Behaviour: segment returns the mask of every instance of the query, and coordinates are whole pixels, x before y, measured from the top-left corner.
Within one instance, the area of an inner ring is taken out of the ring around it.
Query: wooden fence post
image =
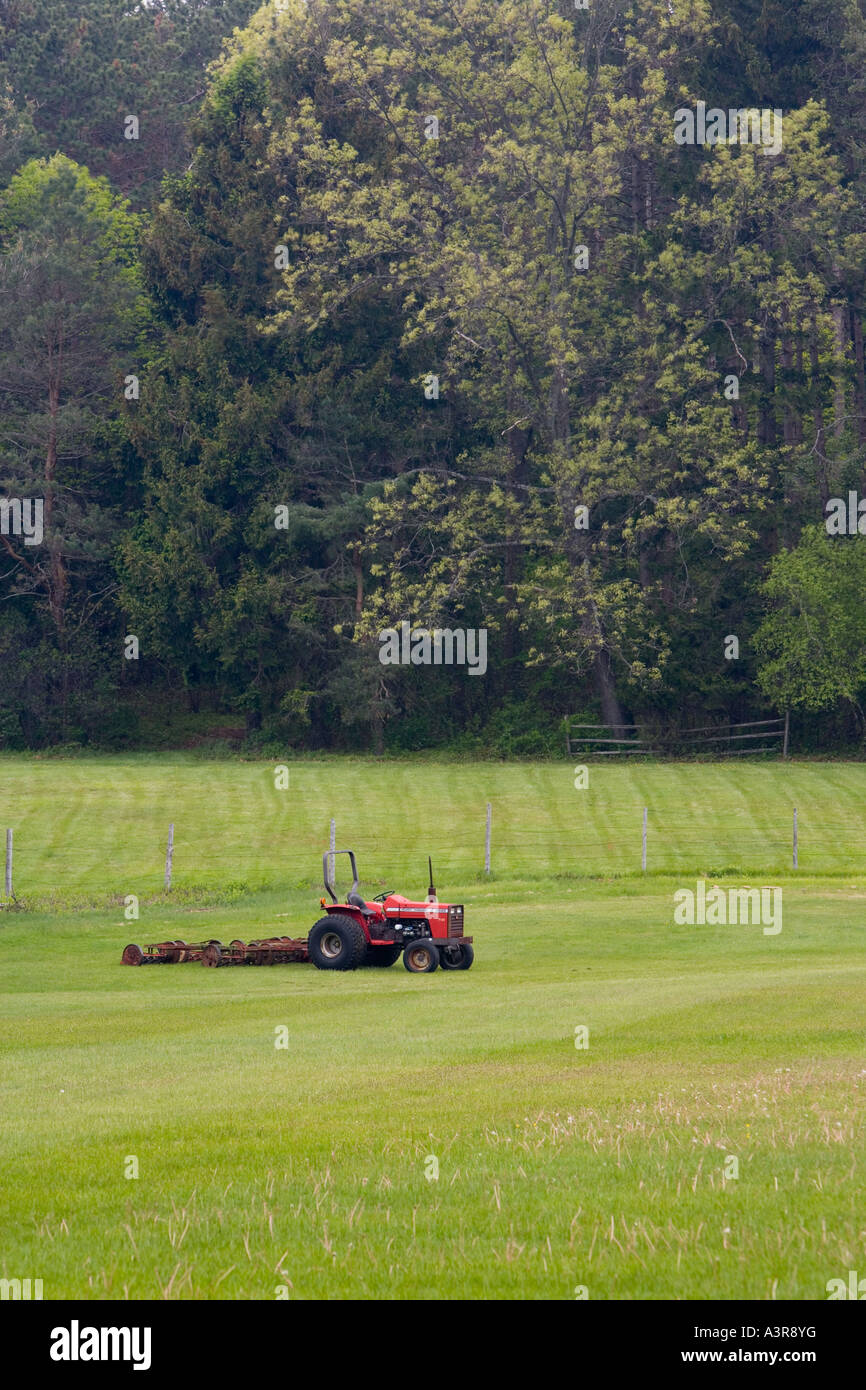
[[[487,803],[486,810],[486,825],[485,848],[485,873],[489,875],[490,871],[491,857],[491,834],[492,808],[490,803]]]
[[[170,891],[172,878],[173,849],[174,835],[174,823],[170,823],[168,835],[165,868],[165,891]]]
[[[329,874],[329,878],[332,885],[335,885],[335,870],[336,830],[336,822],[333,817],[330,821],[329,836],[329,858],[328,862]]]

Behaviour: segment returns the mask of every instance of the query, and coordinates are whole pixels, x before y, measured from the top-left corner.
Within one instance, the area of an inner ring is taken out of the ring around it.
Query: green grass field
[[[826,1281],[866,1267],[864,1092],[866,1083],[866,766],[856,764],[592,766],[588,790],[574,789],[572,766],[339,760],[292,762],[288,792],[274,789],[273,764],[158,758],[0,759],[1,824],[15,827],[15,891],[27,910],[0,912],[2,1016],[0,1275],[43,1280],[45,1298],[572,1298],[581,1286],[591,1299],[826,1298]],[[125,942],[304,933],[319,915],[319,866],[333,814],[340,844],[358,848],[367,893],[390,887],[422,896],[429,849],[441,898],[463,901],[477,956],[472,972],[410,976],[401,966],[340,976],[304,966],[208,971],[195,964],[132,970],[118,964]],[[701,874],[724,885],[783,886],[783,931],[770,937],[757,926],[674,926],[672,893]],[[162,894],[165,829],[176,822],[174,892]],[[483,876],[485,802],[493,804],[493,876]],[[640,817],[649,806],[648,874],[640,873]],[[791,813],[799,809],[800,869],[791,871]],[[124,920],[124,895],[140,896],[140,921]],[[574,1047],[578,1027],[589,1028],[589,1048]]]

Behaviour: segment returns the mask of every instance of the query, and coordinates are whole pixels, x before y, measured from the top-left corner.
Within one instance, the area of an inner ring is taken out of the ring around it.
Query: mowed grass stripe
[[[0,760],[24,822],[81,838],[83,889],[102,892],[112,863],[125,875],[156,847],[159,886],[167,804],[185,807],[177,858],[219,859],[223,883],[267,873],[279,889],[204,906],[178,899],[142,900],[140,921],[126,922],[122,909],[1,914],[1,1275],[43,1277],[46,1297],[273,1298],[279,1286],[296,1298],[572,1298],[579,1283],[595,1298],[824,1298],[827,1279],[866,1265],[863,1018],[866,1001],[866,878],[854,862],[840,879],[762,874],[751,881],[783,885],[784,930],[767,938],[759,925],[690,928],[673,924],[673,892],[693,875],[553,879],[564,867],[586,872],[593,855],[556,842],[573,825],[599,854],[615,828],[632,822],[639,863],[639,806],[652,794],[668,815],[727,807],[730,824],[768,833],[794,772],[796,805],[821,811],[839,795],[829,768],[705,769],[686,767],[592,769],[589,793],[573,790],[571,766],[399,766],[341,762],[293,764],[290,796],[273,794],[272,765],[126,759],[51,765],[51,782],[28,778],[27,760]],[[305,967],[208,971],[196,965],[125,970],[118,962],[125,941],[304,933],[319,914],[317,876],[332,809],[395,889],[424,891],[426,845],[451,847],[436,870],[442,896],[464,898],[478,958],[468,974],[411,977],[401,968],[334,977]],[[501,876],[486,882],[473,865],[483,852],[483,804],[494,802],[494,867]],[[497,867],[497,828],[514,836],[513,863]],[[716,862],[715,821],[703,818],[705,862]],[[859,767],[840,784],[853,798],[865,782]],[[575,1025],[589,1027],[589,1049],[574,1048]],[[739,1158],[739,1179],[724,1178],[726,1155]],[[76,795],[88,822],[78,827],[68,808]],[[140,1163],[137,1180],[124,1176],[130,1154]],[[288,1029],[286,1050],[274,1047],[276,1028]],[[435,1181],[425,1175],[431,1154],[440,1166]]]
[[[251,886],[315,882],[331,816],[337,820],[339,847],[354,846],[363,856],[360,868],[372,886],[399,875],[417,893],[425,884],[426,855],[432,854],[439,879],[472,881],[483,870],[485,805],[493,804],[493,871],[499,877],[560,874],[639,873],[642,807],[648,806],[648,867],[652,872],[737,868],[780,873],[791,866],[791,811],[798,806],[801,868],[829,872],[866,862],[866,765],[591,765],[589,789],[574,789],[574,764],[481,765],[380,763],[363,760],[292,762],[288,791],[275,789],[273,763],[213,762],[167,756],[159,758],[50,760],[5,757],[0,762],[3,791],[2,818],[16,833],[16,882],[19,895],[81,892],[115,894],[158,892],[162,884],[167,824],[175,822],[174,884],[179,889],[237,881]]]

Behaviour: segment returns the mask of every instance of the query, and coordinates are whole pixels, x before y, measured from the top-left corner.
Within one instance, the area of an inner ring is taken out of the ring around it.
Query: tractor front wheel
[[[308,943],[309,956],[315,966],[323,970],[354,970],[364,963],[367,950],[367,940],[363,929],[355,919],[345,914],[330,914],[315,924],[309,934]]]
[[[406,970],[412,973],[431,973],[436,970],[440,962],[438,947],[430,940],[423,939],[411,943],[404,949],[403,962]]]
[[[442,947],[440,953],[440,963],[443,970],[469,970],[474,962],[474,951],[471,943],[455,942]]]

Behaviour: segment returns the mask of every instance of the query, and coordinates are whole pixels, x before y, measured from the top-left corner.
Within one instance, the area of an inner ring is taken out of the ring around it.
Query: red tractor
[[[388,889],[368,903],[359,893],[356,860],[352,850],[327,852],[323,856],[323,879],[331,904],[322,897],[321,905],[328,913],[311,928],[308,940],[309,957],[319,970],[352,970],[364,965],[389,967],[402,955],[405,968],[412,973],[429,973],[440,967],[447,970],[468,970],[475,959],[471,939],[463,934],[463,905],[439,903],[434,889],[430,859],[430,885],[426,901],[416,903]],[[329,858],[336,853],[349,855],[353,879],[352,889],[347,893],[345,903],[340,903],[329,877]]]

